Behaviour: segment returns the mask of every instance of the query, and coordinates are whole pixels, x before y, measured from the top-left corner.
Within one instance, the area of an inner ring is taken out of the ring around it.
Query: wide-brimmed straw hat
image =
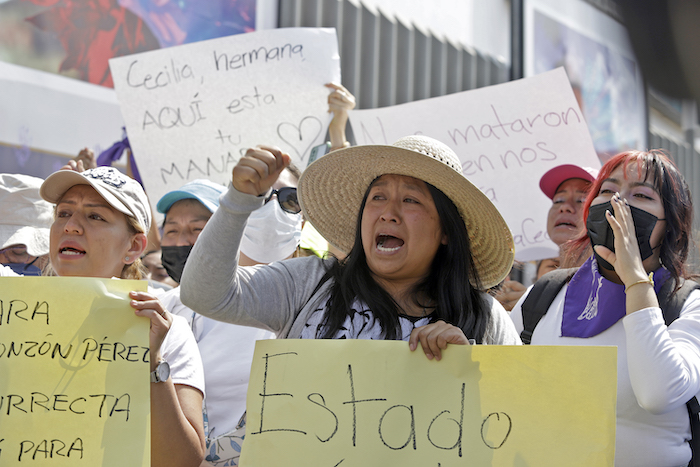
[[[459,210],[468,232],[473,259],[483,287],[490,288],[501,282],[510,271],[514,258],[514,244],[512,235],[502,216],[488,198],[474,185],[462,175],[461,163],[455,153],[446,145],[434,139],[423,136],[409,136],[400,139],[392,145],[374,145],[356,146],[335,151],[314,162],[306,169],[299,182],[299,200],[305,216],[328,242],[347,254],[354,244],[357,217],[364,194],[372,181],[384,174],[404,175],[422,180],[436,187],[449,197]]]

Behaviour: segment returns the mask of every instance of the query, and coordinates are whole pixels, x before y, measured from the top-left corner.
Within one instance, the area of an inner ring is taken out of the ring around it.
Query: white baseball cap
[[[0,174],[0,250],[15,245],[25,245],[30,256],[41,256],[49,253],[49,235],[50,227],[53,221],[53,206],[42,199],[39,192],[43,179],[21,174]]]
[[[41,186],[40,191],[41,196],[47,201],[56,204],[69,189],[76,185],[90,185],[114,208],[123,213],[136,219],[145,232],[149,231],[151,223],[151,209],[144,190],[138,182],[112,167],[104,166],[80,172],[69,170],[60,170],[50,175]]]

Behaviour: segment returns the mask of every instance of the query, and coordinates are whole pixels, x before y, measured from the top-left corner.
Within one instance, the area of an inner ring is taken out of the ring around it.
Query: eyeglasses
[[[301,208],[298,201],[297,194],[297,189],[293,187],[285,187],[278,189],[273,189],[269,196],[265,200],[265,205],[276,193],[277,199],[283,211],[293,214],[297,214],[301,212]]]

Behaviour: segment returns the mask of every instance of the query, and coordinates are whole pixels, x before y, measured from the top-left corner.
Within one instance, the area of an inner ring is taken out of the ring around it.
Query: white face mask
[[[287,258],[294,253],[300,242],[302,223],[301,214],[291,214],[282,210],[276,199],[271,199],[268,203],[255,211],[249,216],[241,242],[240,251],[252,260],[262,263],[269,263]]]

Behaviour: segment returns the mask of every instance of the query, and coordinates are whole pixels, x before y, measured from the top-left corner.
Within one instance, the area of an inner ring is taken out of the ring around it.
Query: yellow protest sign
[[[149,320],[135,316],[129,304],[128,291],[146,289],[146,282],[87,278],[49,277],[2,277],[0,284],[0,466],[76,466],[140,466],[150,464],[150,404],[148,334]]]
[[[495,346],[449,346],[441,361],[429,361],[420,348],[411,353],[406,342],[347,340],[272,340],[257,342],[249,386],[247,403],[248,415],[241,464],[248,467],[338,466],[342,467],[375,465],[392,466],[530,466],[551,465],[610,466],[614,465],[616,405],[616,347]]]

